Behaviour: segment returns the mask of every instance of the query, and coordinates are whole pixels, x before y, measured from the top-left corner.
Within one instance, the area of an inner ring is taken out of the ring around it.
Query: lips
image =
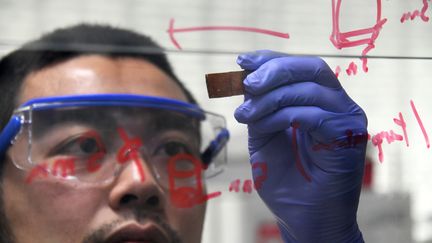
[[[131,223],[126,225],[122,226],[115,230],[110,234],[109,234],[104,243],[167,243],[171,242],[167,234],[160,228],[156,224],[152,223],[147,223],[143,225],[135,223]]]

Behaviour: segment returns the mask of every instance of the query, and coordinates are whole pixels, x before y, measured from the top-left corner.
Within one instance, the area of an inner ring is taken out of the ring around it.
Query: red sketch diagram
[[[199,204],[205,203],[208,200],[222,195],[219,191],[207,194],[205,192],[202,176],[202,172],[204,169],[200,160],[189,154],[178,154],[169,159],[168,165],[169,189],[171,202],[176,206],[180,208],[189,208]],[[183,182],[189,180],[195,181],[190,185],[178,185],[175,183]],[[189,164],[189,168],[178,169],[178,165],[186,163],[185,162]]]
[[[423,5],[421,9],[420,10],[416,10],[412,12],[407,12],[403,14],[400,20],[401,23],[405,23],[404,22],[409,20],[413,20],[418,17],[420,17],[421,20],[425,22],[428,22],[430,17],[426,16],[426,11],[428,10],[429,6],[427,0],[421,0],[423,1]]]
[[[262,29],[253,27],[235,26],[200,26],[194,27],[178,28],[174,28],[174,19],[172,18],[169,23],[169,27],[167,31],[169,35],[170,39],[173,44],[177,49],[181,50],[182,48],[177,40],[174,35],[176,33],[194,32],[199,31],[235,31],[252,32],[257,33],[274,36],[276,37],[288,39],[289,38],[289,34],[266,29]]]
[[[342,0],[332,0],[332,31],[330,39],[334,46],[339,49],[354,47],[359,46],[365,46],[361,53],[362,56],[366,56],[371,49],[375,48],[375,42],[378,37],[381,30],[383,26],[387,20],[386,18],[382,18],[381,13],[382,9],[381,4],[381,0],[377,0],[376,9],[376,16],[372,16],[376,19],[374,25],[358,29],[353,29],[345,32],[341,32],[340,28],[341,24],[341,8]],[[352,62],[346,70],[348,75],[355,74],[357,73],[357,65]],[[364,72],[368,72],[367,62],[367,58],[363,57],[365,58],[361,58],[362,62],[362,68]],[[337,75],[340,71],[340,68],[336,68]]]

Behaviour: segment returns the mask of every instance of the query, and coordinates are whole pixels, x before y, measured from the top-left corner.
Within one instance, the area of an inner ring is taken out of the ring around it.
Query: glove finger
[[[237,63],[242,69],[249,70],[255,70],[268,61],[276,58],[289,56],[287,54],[268,50],[257,50],[259,51],[250,52],[239,55],[237,59]]]
[[[264,134],[273,133],[284,130],[288,129],[294,125],[292,124],[298,124],[298,128],[305,131],[314,130],[319,127],[323,120],[327,119],[335,114],[333,113],[327,112],[318,107],[298,106],[293,107],[285,107],[271,114],[266,116],[259,120],[248,124],[248,125],[252,127],[255,132]]]
[[[311,82],[304,82],[302,83],[297,83],[280,87],[265,94],[260,96],[256,96],[246,100],[244,103],[237,108],[234,115],[237,120],[242,123],[246,123],[257,120],[284,107],[291,106],[315,106],[327,111],[342,113],[353,111],[357,108],[360,109],[346,94],[342,88],[337,89],[333,89]]]
[[[318,57],[310,57],[288,56],[286,57],[273,59],[269,60],[263,64],[256,70],[248,75],[243,82],[246,91],[254,95],[259,95],[284,85],[301,82],[315,82],[323,86],[331,88],[340,88],[341,86],[334,73],[326,63],[325,61]]]
[[[310,134],[319,142],[328,142],[341,137],[345,137],[347,130],[366,133],[367,119],[362,113],[336,113],[325,111],[318,107],[297,106],[295,107],[286,107],[255,122],[248,124],[250,128],[249,130],[254,132],[253,137],[265,137],[265,134],[274,134],[281,131],[286,130],[294,126],[299,129]]]

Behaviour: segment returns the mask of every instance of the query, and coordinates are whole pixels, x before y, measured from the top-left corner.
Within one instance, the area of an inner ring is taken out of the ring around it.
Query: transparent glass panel
[[[243,96],[213,99],[208,98],[204,74],[242,70],[236,63],[238,53],[262,49],[269,49],[293,55],[306,55],[321,56],[338,76],[342,85],[352,99],[364,109],[368,118],[368,130],[371,137],[368,143],[365,173],[358,214],[358,221],[366,242],[390,242],[395,243],[418,242],[432,242],[432,153],[430,141],[432,135],[431,76],[432,57],[431,2],[426,0],[397,1],[367,0],[358,1],[348,0],[306,1],[284,0],[246,0],[232,1],[226,0],[210,1],[185,0],[173,1],[165,0],[83,1],[30,0],[26,1],[0,0],[0,55],[5,55],[27,41],[54,29],[83,22],[108,24],[133,30],[150,36],[164,48],[176,74],[205,110],[224,115],[231,135],[228,145],[228,165],[223,173],[206,181],[208,196],[206,213],[202,243],[281,242],[275,219],[260,199],[253,186],[248,151],[248,135],[246,126],[238,123],[233,116],[234,111],[243,101]],[[128,52],[149,52],[153,50],[129,47]]]

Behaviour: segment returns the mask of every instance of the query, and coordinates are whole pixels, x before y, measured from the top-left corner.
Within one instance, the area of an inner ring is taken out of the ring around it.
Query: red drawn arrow
[[[174,28],[174,18],[170,19],[169,27],[167,31],[171,40],[171,41],[177,49],[181,50],[182,49],[178,42],[177,41],[174,36],[174,33],[182,32],[203,31],[221,30],[226,31],[226,30],[235,31],[240,31],[260,33],[287,39],[289,38],[289,34],[287,33],[283,33],[270,30],[251,27],[231,26],[202,26],[198,27],[180,28]]]

